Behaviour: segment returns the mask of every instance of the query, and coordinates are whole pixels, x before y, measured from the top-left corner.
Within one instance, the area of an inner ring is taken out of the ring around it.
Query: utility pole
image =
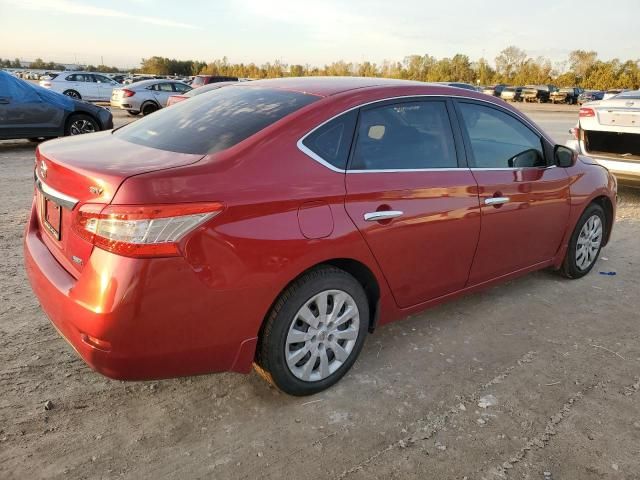
[[[103,56],[101,56],[101,65],[104,65]]]

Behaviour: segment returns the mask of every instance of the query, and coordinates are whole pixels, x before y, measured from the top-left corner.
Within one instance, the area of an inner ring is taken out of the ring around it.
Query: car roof
[[[416,85],[427,86],[425,82],[372,77],[319,77],[298,77],[258,80],[250,82],[238,82],[238,85],[232,88],[251,87],[258,87],[273,88],[294,91],[325,97],[351,90],[370,87],[387,86],[395,87]]]
[[[128,84],[128,88],[140,87],[144,87],[157,84],[160,83],[171,83],[182,84],[187,85],[182,82],[177,80],[165,79],[149,79],[151,80],[146,80],[135,82],[129,85]]]

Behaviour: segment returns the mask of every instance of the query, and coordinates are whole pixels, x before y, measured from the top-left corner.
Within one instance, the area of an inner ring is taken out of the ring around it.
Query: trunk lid
[[[634,127],[640,128],[640,100],[634,99],[624,99],[612,99],[589,103],[588,106],[596,109],[599,123],[603,125],[611,126]]]
[[[132,176],[164,169],[185,166],[199,161],[204,155],[169,152],[135,144],[119,139],[108,132],[81,135],[43,143],[36,152],[36,202],[43,241],[59,262],[74,276],[79,275],[94,246],[77,236],[71,229],[77,208],[84,203],[109,204],[123,180]]]

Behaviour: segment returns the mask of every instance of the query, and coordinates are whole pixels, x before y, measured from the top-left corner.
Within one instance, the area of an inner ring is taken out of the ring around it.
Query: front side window
[[[103,83],[110,84],[112,80],[109,78],[105,76],[99,75],[95,75],[94,73],[94,77],[97,83]]]
[[[114,132],[120,139],[141,145],[168,151],[206,155],[217,152],[235,145],[290,114],[318,100],[318,96],[297,92],[266,88],[233,86],[218,89],[201,96],[202,101],[192,102],[181,102],[169,108],[161,110],[119,129]]]
[[[306,147],[323,160],[340,169],[345,169],[347,162],[356,122],[358,114],[357,110],[352,110],[326,123],[314,131],[305,138],[302,143]]]
[[[355,148],[350,168],[352,170],[387,170],[453,168],[457,168],[457,160],[453,134],[445,102],[439,101],[423,101],[402,103],[366,109],[361,111]]]
[[[521,122],[510,115],[495,108],[471,103],[460,102],[459,107],[462,117],[462,123],[467,133],[472,152],[471,165],[476,168],[513,168],[542,167],[546,166],[542,145],[541,138]]]

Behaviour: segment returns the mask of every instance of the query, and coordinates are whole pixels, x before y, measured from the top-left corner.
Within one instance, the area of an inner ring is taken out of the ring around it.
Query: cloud
[[[130,20],[161,26],[189,29],[196,29],[201,28],[194,25],[156,17],[130,14],[123,11],[83,4],[69,0],[8,0],[8,2],[18,7],[45,12],[55,12],[73,15],[78,15],[100,17],[120,18]]]

